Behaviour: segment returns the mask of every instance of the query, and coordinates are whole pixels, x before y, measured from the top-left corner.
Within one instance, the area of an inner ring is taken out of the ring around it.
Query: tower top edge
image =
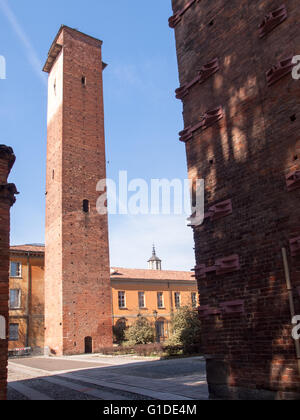
[[[95,47],[101,48],[103,41],[99,39],[86,34],[78,30],[79,29],[72,28],[66,25],[61,25],[60,29],[54,39],[49,50],[47,59],[43,69],[44,72],[50,73],[54,62],[62,49],[63,45],[60,43],[58,41],[63,31],[65,31],[70,34],[74,34],[78,37],[80,37],[80,40],[84,41],[90,44],[92,43]]]

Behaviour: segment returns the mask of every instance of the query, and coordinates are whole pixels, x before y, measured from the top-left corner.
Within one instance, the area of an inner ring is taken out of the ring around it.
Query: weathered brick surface
[[[201,85],[195,85],[183,100],[183,113],[185,126],[194,125],[205,111],[223,105],[225,118],[204,132],[197,131],[186,145],[189,174],[190,178],[205,178],[205,208],[227,199],[232,199],[233,214],[217,221],[206,220],[202,226],[194,229],[195,249],[197,264],[213,265],[216,258],[239,254],[241,266],[240,271],[219,276],[213,272],[202,278],[197,274],[201,305],[219,309],[222,303],[241,299],[245,301],[245,313],[208,315],[203,320],[203,340],[205,351],[211,358],[208,363],[208,376],[212,396],[262,398],[296,398],[300,393],[300,378],[298,372],[294,341],[291,336],[291,319],[281,251],[282,246],[287,249],[296,310],[300,315],[300,301],[295,289],[300,285],[300,258],[290,256],[289,239],[300,234],[299,202],[300,190],[287,191],[285,176],[300,168],[300,143],[299,139],[300,117],[300,82],[287,75],[271,87],[267,87],[265,72],[280,60],[300,53],[299,6],[296,0],[286,0],[289,18],[263,39],[259,39],[258,27],[266,14],[282,4],[282,0],[254,2],[234,0],[230,2],[202,0],[189,9],[175,29],[180,81],[182,85],[191,81],[201,66],[219,57],[221,70]],[[188,0],[173,0],[173,12],[182,8]]]
[[[58,56],[49,74],[48,113],[47,170],[46,226],[45,283],[45,344],[55,354],[79,354],[85,351],[85,337],[93,337],[93,351],[98,351],[101,347],[112,345],[112,322],[107,217],[99,215],[96,210],[96,202],[99,194],[96,190],[97,181],[106,178],[105,157],[101,42],[70,28],[62,27],[56,42],[62,46],[62,50]],[[89,200],[90,209],[88,214],[83,212],[83,200]],[[86,84],[83,83],[82,77],[86,77]]]
[[[14,154],[11,148],[1,145],[0,146],[0,316],[5,318],[6,322],[6,332],[8,336],[8,309],[9,287],[9,245],[10,223],[10,207],[15,202],[14,193],[16,193],[16,187],[12,184],[7,184],[7,179],[15,160]],[[8,340],[0,339],[0,400],[6,399],[7,373]]]

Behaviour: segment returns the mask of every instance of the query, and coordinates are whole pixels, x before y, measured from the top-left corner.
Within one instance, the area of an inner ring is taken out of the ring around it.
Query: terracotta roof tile
[[[161,270],[133,269],[127,268],[111,267],[111,279],[126,279],[149,280],[170,280],[194,281],[193,272],[179,271]],[[32,252],[45,253],[45,246],[39,245],[21,245],[17,246],[10,246],[11,251],[26,252]]]
[[[111,279],[136,279],[143,280],[141,279],[150,280],[176,280],[191,281],[195,281],[195,279],[192,272],[179,271],[157,270],[149,270],[137,269],[121,268],[113,267],[111,270]]]
[[[10,249],[11,251],[26,252],[40,252],[44,253],[45,251],[45,247],[41,245],[21,245],[17,246],[11,246]]]

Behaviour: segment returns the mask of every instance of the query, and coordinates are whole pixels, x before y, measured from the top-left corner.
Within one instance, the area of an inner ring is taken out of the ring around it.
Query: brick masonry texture
[[[300,283],[300,253],[293,257],[288,244],[291,238],[300,236],[299,203],[300,189],[287,192],[286,175],[300,169],[300,82],[293,80],[290,73],[271,87],[267,87],[266,72],[281,59],[300,54],[299,6],[297,0],[285,0],[288,18],[262,39],[259,38],[259,26],[265,15],[282,5],[283,0],[267,1],[234,0],[230,2],[202,0],[189,8],[175,28],[179,73],[181,86],[191,81],[204,64],[218,57],[221,70],[203,83],[193,86],[183,100],[183,114],[185,127],[196,124],[204,113],[221,105],[224,111],[224,118],[205,131],[197,130],[186,144],[189,178],[205,178],[205,208],[228,199],[232,199],[233,213],[227,217],[212,221],[207,218],[202,226],[194,228],[195,250],[197,264],[213,265],[216,259],[238,254],[241,267],[239,271],[222,275],[211,272],[204,279],[196,272],[199,289],[201,305],[217,309],[226,301],[244,300],[244,313],[218,313],[203,316],[202,340],[208,359],[208,380],[212,397],[231,398],[300,398],[300,383],[294,341],[291,336],[292,326],[281,248],[287,248],[296,312],[300,315],[300,300],[296,290]],[[189,1],[172,0],[174,13],[183,8]]]
[[[96,210],[96,202],[99,196],[96,190],[97,181],[106,178],[104,130],[103,92],[101,47],[102,42],[65,26],[60,29],[54,44],[62,46],[49,72],[48,107],[47,170],[45,280],[45,344],[53,354],[60,355],[80,354],[85,352],[85,337],[93,337],[93,352],[112,344],[112,320],[107,216],[100,216]],[[83,212],[83,200],[89,200],[89,213]]]
[[[15,160],[15,156],[12,149],[4,145],[0,145],[0,257],[0,316],[5,318],[6,322],[6,337],[8,334],[8,310],[9,288],[9,246],[10,224],[10,208],[15,201],[16,186],[7,183],[7,179]],[[7,366],[8,344],[8,339],[4,340],[0,338],[0,400],[6,399],[7,383]]]

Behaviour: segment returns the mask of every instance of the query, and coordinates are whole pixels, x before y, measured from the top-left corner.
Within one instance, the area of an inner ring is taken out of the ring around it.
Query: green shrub
[[[126,345],[130,346],[147,344],[149,343],[153,343],[155,339],[155,333],[153,328],[146,318],[139,314],[138,317],[134,324],[127,329],[125,333],[125,337],[127,341]]]
[[[193,352],[193,349],[200,347],[201,323],[199,319],[197,310],[186,307],[182,307],[172,316],[171,325],[171,336],[166,344],[169,346],[182,346],[184,353]]]

